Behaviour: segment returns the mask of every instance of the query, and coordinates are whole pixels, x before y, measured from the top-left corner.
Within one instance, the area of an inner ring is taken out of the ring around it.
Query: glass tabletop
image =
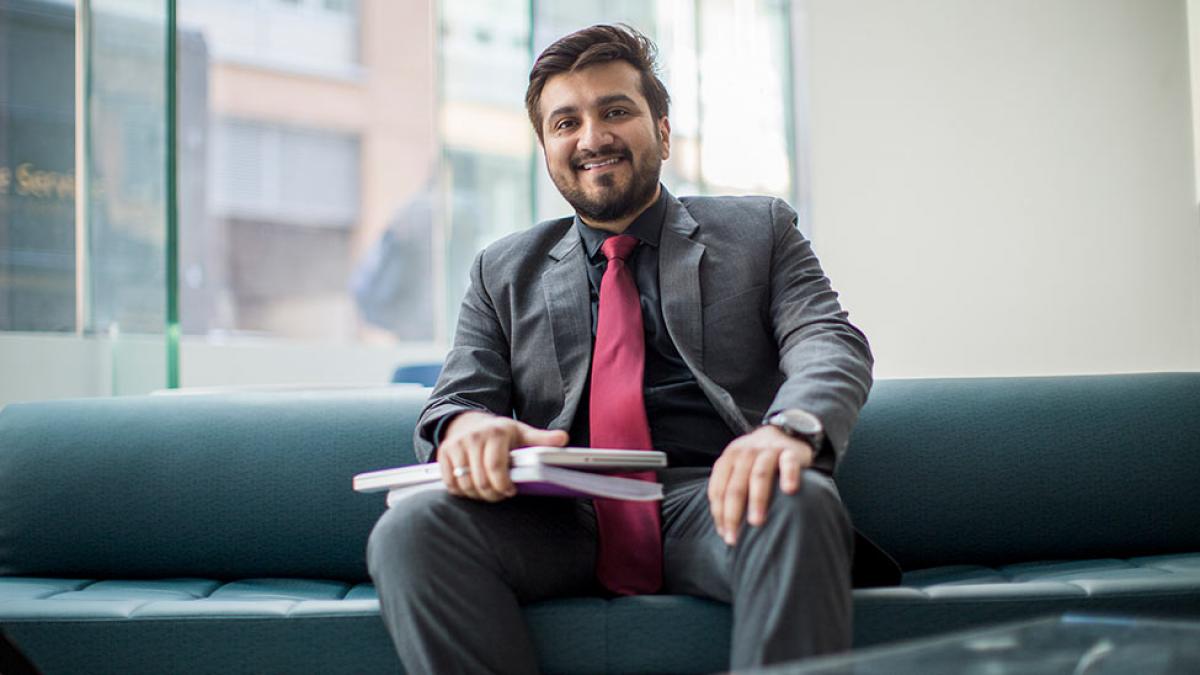
[[[1133,673],[1137,675],[1168,675],[1200,673],[1200,622],[1069,614],[865,649],[851,654],[813,659],[791,665],[785,664],[752,671],[739,671],[740,675],[895,675],[910,674],[933,675],[1107,675]]]

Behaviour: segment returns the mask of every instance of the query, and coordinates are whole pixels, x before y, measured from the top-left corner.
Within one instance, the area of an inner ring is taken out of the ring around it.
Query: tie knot
[[[609,261],[614,259],[626,260],[638,242],[637,238],[632,235],[622,234],[610,237],[602,244],[601,251]]]

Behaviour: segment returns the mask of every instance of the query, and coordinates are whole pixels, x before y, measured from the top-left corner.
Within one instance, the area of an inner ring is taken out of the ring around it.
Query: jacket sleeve
[[[786,378],[772,402],[767,415],[789,408],[799,408],[815,415],[821,420],[836,462],[844,455],[854,425],[872,384],[873,359],[866,336],[849,322],[847,313],[843,310],[808,241],[796,227],[797,214],[783,200],[774,200],[771,210],[774,232],[771,265],[771,286],[769,310],[780,357],[780,369]]]
[[[461,412],[482,411],[507,416],[512,415],[512,383],[508,340],[485,283],[484,264],[486,249],[476,257],[470,271],[470,284],[461,307],[453,344],[431,396],[420,416],[414,434],[414,451],[420,461],[427,462],[435,459],[436,445],[440,440],[436,435],[445,421]]]

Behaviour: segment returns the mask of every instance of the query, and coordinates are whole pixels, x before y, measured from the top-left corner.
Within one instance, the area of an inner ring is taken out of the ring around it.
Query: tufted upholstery
[[[294,578],[282,579],[249,579],[226,582],[203,579],[129,580],[71,580],[44,578],[8,577],[0,585],[0,618],[47,617],[68,614],[79,616],[85,614],[90,618],[115,618],[128,619],[152,617],[183,616],[221,618],[235,616],[277,617],[300,616],[323,613],[377,612],[377,597],[370,583],[352,583]]]
[[[1039,562],[1015,564],[998,567],[968,566],[953,566],[933,568],[911,572],[905,575],[903,581],[904,586],[918,590],[932,598],[953,596],[955,588],[988,584],[1037,584],[1044,588],[1052,584],[1062,587],[1060,591],[1082,595],[1093,595],[1126,586],[1130,580],[1152,582],[1153,586],[1172,586],[1176,584],[1195,584],[1200,574],[1200,554],[1178,554],[1124,559],[1107,559],[1061,562]]]
[[[388,391],[145,397],[13,405],[0,412],[0,628],[46,672],[395,672],[399,669],[362,564],[366,535],[383,507],[382,499],[349,491],[352,473],[412,461],[409,439],[425,390],[399,387]],[[1200,373],[1097,377],[895,381],[877,384],[837,479],[857,525],[897,556],[906,571],[902,586],[855,591],[855,642],[860,646],[993,622],[1073,610],[1200,616],[1200,491],[1191,490],[1200,466]],[[731,612],[726,605],[690,597],[654,596],[616,599],[574,598],[535,604],[526,611],[546,672],[707,672],[726,666]]]
[[[959,565],[936,567],[905,573],[902,586],[891,588],[865,589],[855,591],[855,644],[860,646],[928,635],[968,627],[1070,611],[1200,617],[1200,553],[1126,558],[1030,562],[994,567]]]

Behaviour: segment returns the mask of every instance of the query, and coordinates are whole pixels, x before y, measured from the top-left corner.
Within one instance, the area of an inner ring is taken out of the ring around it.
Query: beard
[[[551,172],[552,181],[564,198],[583,219],[595,222],[610,222],[630,216],[646,206],[657,190],[662,164],[662,160],[655,149],[647,154],[644,162],[637,164],[629,149],[603,148],[587,157],[572,161],[572,168],[582,165],[589,157],[611,155],[618,155],[633,167],[633,173],[627,185],[623,188],[616,187],[616,177],[611,174],[602,175],[597,182],[601,190],[598,196],[592,197],[585,192],[578,180],[572,181]]]

